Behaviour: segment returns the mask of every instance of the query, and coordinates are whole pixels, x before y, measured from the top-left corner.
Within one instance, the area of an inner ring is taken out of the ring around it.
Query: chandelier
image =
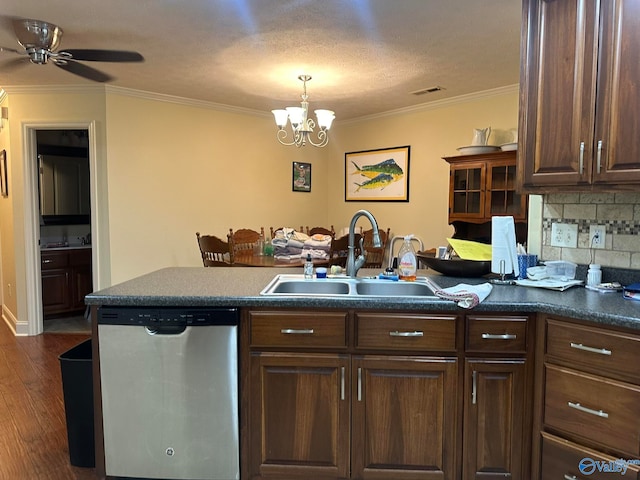
[[[316,122],[312,119],[308,117],[308,97],[306,87],[306,82],[311,80],[311,75],[301,75],[297,78],[303,82],[303,90],[301,107],[287,107],[284,109],[272,110],[278,128],[277,137],[279,142],[284,145],[289,146],[294,145],[298,147],[304,146],[308,143],[316,147],[323,147],[327,145],[328,141],[328,132],[335,117],[334,112],[330,110],[320,109],[314,111],[317,119],[317,125],[319,129],[317,132],[317,143],[311,137],[316,127]],[[289,142],[289,133],[285,128],[287,125],[288,120],[291,125],[292,140]]]

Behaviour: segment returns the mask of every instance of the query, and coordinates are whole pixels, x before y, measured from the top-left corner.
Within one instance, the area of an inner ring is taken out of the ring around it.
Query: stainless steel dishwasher
[[[233,308],[150,308],[100,307],[98,314],[98,337],[101,380],[105,465],[106,474],[113,477],[144,479],[235,480],[240,478],[239,468],[238,311]]]

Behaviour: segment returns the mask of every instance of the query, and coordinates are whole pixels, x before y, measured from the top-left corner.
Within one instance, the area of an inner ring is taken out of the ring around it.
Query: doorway
[[[88,129],[40,129],[35,131],[36,140],[38,187],[38,201],[40,225],[39,236],[41,263],[43,332],[59,332],[90,333],[89,323],[83,296],[92,291],[91,246],[91,221]]]
[[[96,202],[94,122],[79,124],[24,125],[25,191],[25,249],[27,293],[26,298],[28,323],[22,325],[27,335],[36,335],[48,330],[46,326],[50,320],[61,319],[50,324],[53,331],[90,331],[90,323],[85,318],[84,294],[92,292],[97,278],[96,251],[95,206]]]

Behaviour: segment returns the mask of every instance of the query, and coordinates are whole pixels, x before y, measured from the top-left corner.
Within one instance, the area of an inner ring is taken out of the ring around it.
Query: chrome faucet
[[[364,240],[361,236],[360,243],[360,247],[361,253],[356,260],[355,255],[355,233],[356,223],[359,217],[366,216],[369,220],[373,229],[373,246],[378,247],[382,246],[379,234],[379,229],[376,220],[371,213],[365,210],[360,210],[356,212],[351,220],[349,228],[349,237],[348,254],[346,266],[346,275],[355,279],[359,270],[365,262]]]

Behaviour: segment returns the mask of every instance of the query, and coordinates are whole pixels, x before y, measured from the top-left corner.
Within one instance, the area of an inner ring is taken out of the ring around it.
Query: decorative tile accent
[[[542,260],[567,260],[582,264],[596,262],[605,267],[640,269],[640,194],[629,192],[622,193],[558,193],[543,195],[542,244]],[[558,222],[578,225],[578,248],[562,248],[550,246],[550,237],[551,225]],[[605,249],[589,249],[589,229],[591,225],[604,225],[606,230]]]

